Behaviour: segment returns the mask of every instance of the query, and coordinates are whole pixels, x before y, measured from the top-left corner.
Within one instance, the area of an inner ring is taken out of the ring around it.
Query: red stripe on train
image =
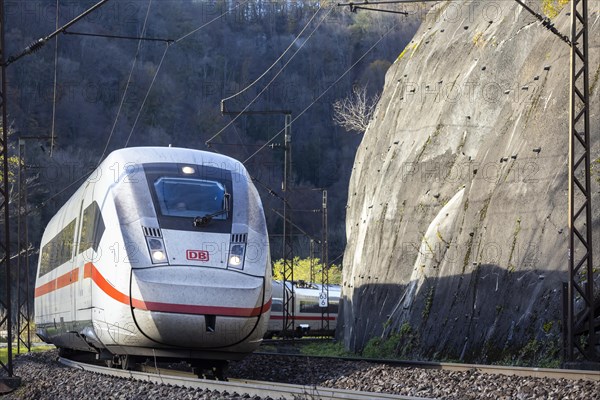
[[[153,311],[177,313],[191,314],[229,316],[236,317],[251,317],[258,316],[266,312],[270,309],[272,303],[271,299],[261,307],[245,308],[194,305],[156,302],[147,301],[131,298],[117,289],[109,283],[92,263],[85,263],[83,278],[91,278],[94,283],[105,293],[110,297],[123,304],[147,311]],[[71,284],[77,281],[78,273],[78,268],[47,283],[42,285],[35,290],[35,297],[41,296]]]

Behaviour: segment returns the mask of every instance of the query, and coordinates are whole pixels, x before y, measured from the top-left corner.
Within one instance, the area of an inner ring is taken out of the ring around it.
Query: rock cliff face
[[[568,233],[567,220],[570,48],[515,2],[442,2],[432,8],[413,40],[388,71],[384,91],[377,110],[358,150],[350,183],[347,216],[347,246],[344,259],[343,300],[337,334],[351,350],[361,350],[372,337],[406,336],[396,351],[407,356],[449,358],[471,361],[493,361],[532,343],[558,342],[562,315],[561,285],[568,280],[567,251]],[[592,155],[594,162],[594,251],[597,265],[600,245],[600,170],[599,41],[600,21],[599,2],[590,2],[590,62]],[[569,36],[570,30],[570,7],[546,9],[559,31]],[[540,10],[544,2],[527,2]]]

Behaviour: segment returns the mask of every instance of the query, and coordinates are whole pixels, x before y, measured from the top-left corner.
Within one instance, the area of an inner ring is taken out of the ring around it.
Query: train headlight
[[[163,240],[159,238],[147,238],[147,243],[148,247],[151,257],[153,264],[163,263],[167,262],[167,257]]]
[[[166,258],[165,253],[159,250],[157,250],[152,252],[152,259],[158,262],[164,261]]]
[[[228,263],[228,267],[239,269],[243,269],[246,246],[245,244],[235,243],[230,244]]]

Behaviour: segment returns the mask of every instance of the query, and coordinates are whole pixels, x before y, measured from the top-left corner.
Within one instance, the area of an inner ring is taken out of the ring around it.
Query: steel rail
[[[504,366],[477,364],[467,364],[440,362],[419,361],[384,359],[359,358],[351,357],[339,357],[309,356],[300,354],[286,353],[277,353],[255,352],[252,354],[289,357],[307,357],[320,358],[343,361],[377,363],[395,366],[411,368],[434,369],[452,371],[475,371],[488,374],[493,374],[523,376],[541,378],[577,380],[581,379],[593,381],[600,381],[600,371],[586,370],[527,367]]]
[[[191,377],[191,373],[146,367],[147,370],[155,370],[159,373],[144,372],[111,368],[75,361],[60,357],[58,362],[69,367],[116,377],[151,382],[157,384],[174,385],[192,388],[199,388],[214,391],[245,394],[252,396],[279,398],[338,400],[370,400],[374,398],[382,399],[419,400],[433,400],[429,398],[397,395],[382,393],[364,392],[304,385],[298,385],[237,379],[231,379],[227,381],[215,381]]]

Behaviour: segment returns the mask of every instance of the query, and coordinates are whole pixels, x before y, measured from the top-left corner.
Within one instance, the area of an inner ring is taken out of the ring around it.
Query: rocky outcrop
[[[396,350],[415,357],[492,361],[533,342],[558,341],[562,315],[561,286],[567,279],[567,219],[570,47],[515,2],[463,2],[442,2],[431,9],[415,37],[389,69],[382,98],[357,153],[350,183],[346,225],[348,242],[344,258],[343,297],[338,333],[348,348],[359,352],[372,337],[386,338],[411,331],[410,344]],[[592,88],[591,125],[595,166],[593,178],[595,255],[600,247],[600,164],[599,48],[600,14],[597,2],[590,2],[590,84]],[[570,34],[570,6],[551,15],[559,32]]]

